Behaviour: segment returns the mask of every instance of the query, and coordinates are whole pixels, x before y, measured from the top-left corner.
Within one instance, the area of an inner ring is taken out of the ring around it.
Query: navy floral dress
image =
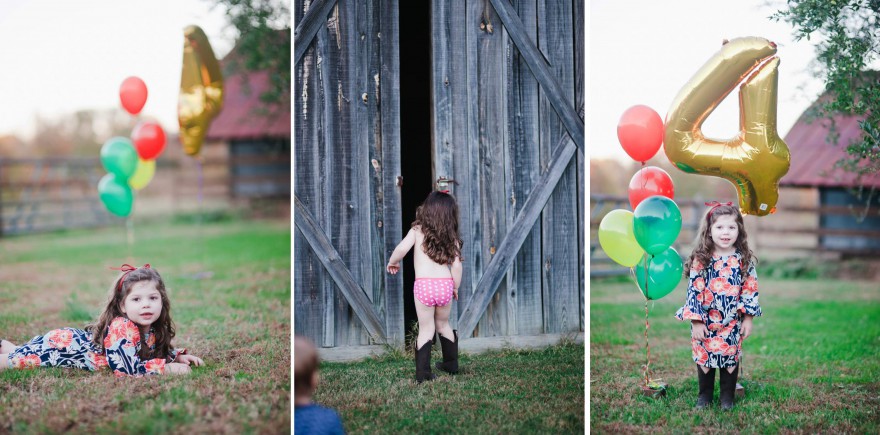
[[[38,336],[13,350],[8,356],[9,367],[22,369],[41,367],[71,367],[94,371],[109,367],[117,377],[132,376],[139,376],[164,373],[165,364],[174,360],[178,355],[187,353],[185,349],[172,349],[168,358],[159,358],[141,361],[137,354],[143,344],[155,348],[155,339],[152,328],[145,341],[141,340],[140,331],[135,323],[124,317],[116,317],[107,328],[102,349],[92,343],[93,334],[84,330],[72,328],[55,329],[44,335]]]
[[[711,368],[732,367],[737,365],[741,354],[740,326],[743,313],[757,317],[762,315],[758,300],[757,276],[754,264],[749,264],[747,278],[743,280],[741,272],[741,255],[738,251],[728,256],[713,256],[709,265],[705,268],[696,258],[691,266],[685,305],[676,312],[675,317],[683,321],[697,320],[703,322],[710,332],[704,341],[691,340],[693,361],[700,365]]]

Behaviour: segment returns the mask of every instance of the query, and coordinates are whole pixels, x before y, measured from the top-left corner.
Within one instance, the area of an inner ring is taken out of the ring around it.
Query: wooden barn
[[[836,168],[835,163],[847,156],[846,146],[859,138],[862,133],[858,124],[859,118],[852,116],[837,116],[834,121],[840,136],[836,145],[828,142],[829,120],[810,120],[806,111],[799,119],[784,138],[791,151],[791,168],[779,185],[784,187],[817,190],[819,216],[818,229],[818,250],[837,252],[845,256],[858,255],[880,256],[880,173],[867,174],[857,181],[855,174]]]
[[[584,4],[582,0],[440,0],[417,2],[366,0],[294,1],[294,226],[294,330],[326,348],[402,342],[416,320],[413,303],[411,254],[404,263],[404,274],[390,275],[384,271],[389,256],[411,224],[416,208],[441,178],[455,179],[448,187],[459,203],[465,275],[450,320],[462,338],[495,337],[515,343],[518,337],[576,333],[584,329]]]

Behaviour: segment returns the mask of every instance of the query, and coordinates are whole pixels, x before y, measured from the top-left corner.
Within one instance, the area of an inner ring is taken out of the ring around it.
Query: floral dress
[[[117,377],[130,376],[139,376],[164,373],[165,364],[174,360],[177,355],[186,353],[186,349],[172,349],[168,358],[159,358],[141,361],[137,354],[142,344],[139,328],[135,323],[124,317],[115,317],[106,330],[102,349],[92,343],[93,333],[84,330],[72,328],[64,328],[53,330],[44,335],[36,337],[13,350],[8,356],[9,367],[15,368],[58,367],[71,367],[94,371],[109,367]],[[152,350],[155,346],[155,338],[152,327],[145,342]]]
[[[709,267],[704,267],[696,258],[691,266],[685,305],[676,312],[675,317],[680,320],[697,320],[703,322],[710,332],[704,341],[691,340],[693,361],[705,367],[716,368],[737,366],[741,353],[740,326],[742,314],[757,316],[762,315],[758,301],[757,276],[754,264],[749,264],[747,278],[743,280],[741,272],[741,255],[738,251],[733,254],[726,256],[713,255]]]

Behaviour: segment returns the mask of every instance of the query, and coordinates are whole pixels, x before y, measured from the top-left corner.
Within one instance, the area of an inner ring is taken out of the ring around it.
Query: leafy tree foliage
[[[770,17],[778,21],[783,20],[793,25],[796,40],[815,40],[816,55],[815,72],[825,82],[825,94],[813,108],[813,117],[830,119],[832,128],[828,138],[830,142],[837,144],[839,136],[832,117],[837,114],[857,116],[862,119],[859,123],[862,134],[860,138],[847,146],[848,157],[838,162],[838,166],[861,177],[868,174],[876,174],[880,168],[880,86],[880,72],[870,70],[880,58],[880,0],[787,0],[786,6]]]

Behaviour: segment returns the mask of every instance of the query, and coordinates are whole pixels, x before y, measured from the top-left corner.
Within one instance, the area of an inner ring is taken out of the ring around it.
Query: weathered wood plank
[[[554,333],[578,330],[580,326],[578,245],[577,200],[577,170],[576,159],[572,159],[558,183],[543,212],[542,239],[544,310],[544,333]],[[551,72],[554,81],[564,93],[565,103],[571,107],[575,101],[572,5],[570,0],[544,0],[538,6],[538,33],[539,47],[552,64]],[[546,163],[554,144],[566,135],[565,120],[553,115],[560,113],[556,109],[553,95],[546,92],[547,88],[542,86],[539,103],[541,118],[540,130],[541,134],[542,160]]]
[[[505,192],[505,169],[508,165],[505,147],[507,108],[506,90],[505,45],[507,38],[503,27],[498,25],[499,19],[491,8],[484,8],[482,12],[480,32],[476,41],[477,53],[478,106],[476,115],[480,126],[478,139],[480,178],[479,183],[481,206],[480,214],[483,231],[481,241],[482,255],[486,258],[492,258],[507,233],[507,196]],[[479,325],[480,337],[507,335],[507,281],[502,279],[500,287],[491,300]]]
[[[522,209],[528,196],[540,174],[539,143],[538,84],[513,43],[508,41],[509,90],[508,105],[509,146],[511,155],[509,169],[510,173],[513,212],[508,216],[510,222],[508,227],[512,227],[513,219]],[[540,222],[536,222],[525,239],[512,268],[513,280],[508,307],[516,321],[510,334],[541,334],[543,326]],[[522,17],[537,17],[536,1],[530,0],[516,2],[517,13]],[[527,35],[533,40],[537,39],[537,20],[524,20]]]
[[[370,300],[346,267],[339,254],[331,244],[329,239],[318,226],[314,219],[298,198],[294,195],[295,215],[295,226],[305,238],[312,249],[317,255],[324,267],[330,275],[350,305],[353,311],[376,341],[383,341],[385,336],[385,329],[383,323],[373,308]]]
[[[327,22],[327,17],[333,7],[338,2],[335,0],[315,0],[296,27],[294,34],[294,46],[295,56],[294,64],[298,64],[320,28]]]
[[[384,254],[383,261],[389,257],[402,237],[401,223],[401,192],[397,182],[400,173],[400,122],[399,31],[398,0],[389,0],[380,4],[380,22],[377,37],[380,42],[379,104],[381,121],[381,133],[378,145],[382,158],[380,167],[383,192],[383,219],[381,228],[384,235]],[[386,292],[385,307],[385,321],[387,337],[392,343],[402,343],[404,339],[404,318],[402,274],[393,275],[385,273],[384,278]]]
[[[477,286],[477,291],[472,300],[462,311],[459,321],[459,332],[461,337],[469,337],[508,269],[514,260],[519,249],[528,233],[527,230],[533,226],[563,173],[567,167],[577,148],[567,135],[557,146],[553,157],[547,171],[543,172],[519,214],[481,277]]]
[[[585,171],[586,158],[583,151],[579,150],[577,154],[577,177],[578,241],[579,296],[580,312],[580,331],[585,331],[585,291],[586,287],[585,274],[585,248],[586,244],[585,231],[585,200],[586,196]],[[584,4],[583,0],[574,0],[574,53],[575,107],[581,120],[585,119],[585,57],[585,41]]]
[[[523,24],[506,0],[489,0],[532,72],[539,82],[543,91],[576,145],[585,152],[584,129],[584,122],[578,117],[569,96],[572,92],[559,84],[553,71],[549,68],[535,43],[527,37],[527,32]],[[570,23],[566,31],[559,29],[547,29],[567,35],[571,35]],[[565,15],[570,20],[571,10],[570,5]],[[557,60],[550,59],[556,68],[560,67]],[[566,44],[571,54],[571,42],[570,38]],[[566,65],[570,67],[572,61]]]

